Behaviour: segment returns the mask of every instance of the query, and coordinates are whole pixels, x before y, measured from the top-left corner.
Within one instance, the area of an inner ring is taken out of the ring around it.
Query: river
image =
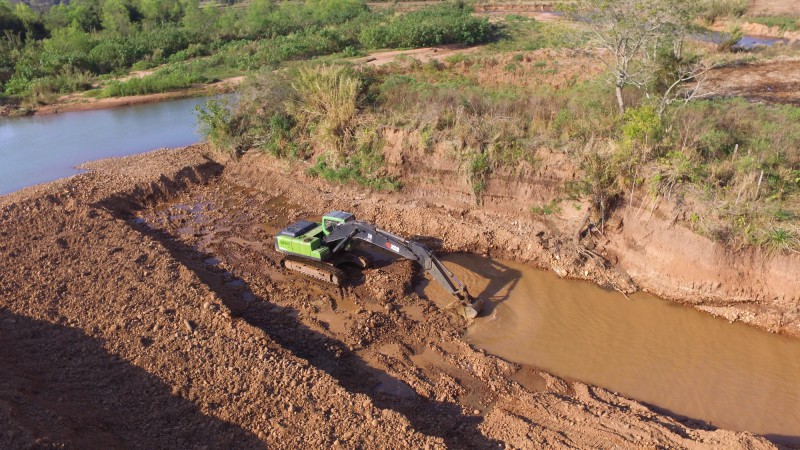
[[[617,292],[605,290],[592,283],[560,279],[555,274],[522,264],[495,260],[471,254],[454,254],[444,256],[444,262],[469,288],[471,293],[487,300],[485,311],[466,332],[466,338],[471,344],[508,360],[542,369],[562,377],[604,387],[652,405],[666,412],[706,422],[716,427],[755,432],[785,444],[800,446],[800,340],[772,334],[740,323],[734,323],[643,293],[633,294],[630,299]],[[434,282],[424,287],[427,296],[447,302],[447,294]]]
[[[0,196],[29,186],[50,181],[80,173],[76,166],[82,163],[103,158],[129,155],[165,147],[180,147],[199,142],[202,137],[198,134],[194,106],[205,102],[206,98],[190,98],[163,102],[99,110],[16,118],[0,118]]]

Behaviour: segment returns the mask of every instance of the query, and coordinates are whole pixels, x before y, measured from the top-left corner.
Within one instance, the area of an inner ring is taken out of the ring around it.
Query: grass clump
[[[554,199],[547,203],[542,205],[536,206],[531,206],[530,210],[532,214],[540,216],[548,216],[558,214],[562,211],[560,204],[560,199]]]
[[[344,155],[349,147],[355,131],[355,122],[358,111],[362,87],[360,80],[341,67],[324,65],[301,69],[291,84],[297,94],[297,100],[291,103],[289,113],[296,118],[299,127],[305,131],[313,142],[322,146],[331,146],[339,155]]]
[[[210,78],[201,73],[194,73],[184,70],[179,69],[177,70],[171,70],[159,71],[143,77],[135,77],[125,81],[111,81],[103,88],[95,94],[98,98],[128,96],[140,95],[163,92],[190,87],[197,84],[207,83],[219,80]]]

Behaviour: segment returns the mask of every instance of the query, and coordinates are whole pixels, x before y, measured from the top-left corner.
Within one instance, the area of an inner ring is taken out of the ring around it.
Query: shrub
[[[322,65],[300,69],[292,85],[299,99],[291,105],[290,113],[298,119],[298,125],[306,130],[318,144],[329,144],[343,157],[355,132],[355,124],[361,87],[361,82],[342,67]]]
[[[740,17],[746,13],[749,6],[749,0],[705,0],[702,5],[701,17],[710,23],[714,22],[716,19],[726,17]]]
[[[432,46],[455,43],[470,45],[488,42],[496,35],[496,27],[489,23],[487,19],[472,16],[470,10],[462,6],[447,4],[424,9],[390,17],[381,23],[366,28],[360,35],[360,40],[365,46],[375,48],[398,47],[404,48]]]
[[[536,215],[545,216],[556,214],[558,214],[561,212],[560,199],[554,199],[548,203],[540,206],[532,206],[530,210],[532,214]]]
[[[664,134],[664,124],[655,107],[651,105],[642,105],[642,106],[627,109],[623,117],[622,134],[624,141],[627,145],[632,145],[653,148],[658,146]]]
[[[233,114],[228,98],[209,99],[204,106],[198,105],[195,108],[201,133],[209,142],[213,149],[219,152],[228,154],[236,158],[253,143],[247,132],[246,126],[242,126],[242,118]]]

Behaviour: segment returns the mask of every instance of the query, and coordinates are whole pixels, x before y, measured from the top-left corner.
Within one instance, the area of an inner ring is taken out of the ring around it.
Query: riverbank
[[[153,103],[184,98],[207,96],[232,92],[240,84],[245,80],[246,76],[238,76],[229,78],[210,84],[194,86],[190,88],[167,92],[133,96],[98,98],[86,96],[82,93],[78,93],[62,96],[56,103],[40,106],[29,112],[27,114],[39,115],[54,114],[67,112],[105,109],[142,104]]]
[[[88,442],[134,447],[216,445],[237,448],[312,446],[442,448],[483,448],[501,443],[518,448],[612,447],[771,448],[767,441],[751,434],[717,430],[694,420],[679,421],[603,389],[563,379],[474,350],[460,337],[465,324],[413,292],[416,268],[400,262],[366,271],[363,281],[343,290],[309,284],[280,269],[268,239],[277,227],[297,218],[316,217],[327,209],[342,208],[404,235],[419,231],[444,241],[443,249],[500,254],[500,242],[508,255],[549,254],[542,240],[554,242],[546,226],[489,208],[462,208],[458,189],[447,188],[450,195],[430,196],[413,188],[401,194],[374,194],[305,177],[301,168],[264,156],[248,155],[240,162],[223,161],[202,145],[86,164],[90,172],[0,197],[1,255],[16,268],[0,276],[2,361],[7,370],[0,394],[1,443],[12,448],[40,442],[80,446]],[[553,261],[571,264],[566,246]],[[108,379],[123,381],[106,390]],[[570,275],[586,268],[568,268]]]
[[[789,31],[781,29],[779,26],[770,26],[758,23],[750,22],[745,18],[740,20],[717,20],[707,28],[715,32],[728,32],[735,27],[739,27],[744,35],[785,39],[791,43],[795,42],[800,40],[800,31]]]

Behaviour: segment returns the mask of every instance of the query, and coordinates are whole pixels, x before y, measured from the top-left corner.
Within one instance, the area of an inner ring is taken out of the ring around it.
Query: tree
[[[577,0],[567,8],[567,16],[586,25],[593,43],[600,48],[598,56],[610,71],[619,110],[624,113],[626,107],[622,90],[629,85],[644,89],[654,85],[652,78],[657,71],[658,53],[668,48],[673,61],[684,62],[683,49],[683,41],[691,26],[692,21],[697,15],[697,2],[689,2],[682,0]],[[681,81],[676,84],[666,83],[672,87],[668,92],[673,93],[676,86],[681,83],[692,79],[691,74],[694,70],[685,71],[686,67],[681,65]]]
[[[131,25],[130,15],[127,4],[122,0],[106,0],[102,5],[102,22],[103,28],[116,35],[121,36],[127,34]]]
[[[154,23],[159,23],[177,21],[183,16],[183,4],[178,0],[141,0],[140,5],[141,11],[145,18],[146,19]]]

